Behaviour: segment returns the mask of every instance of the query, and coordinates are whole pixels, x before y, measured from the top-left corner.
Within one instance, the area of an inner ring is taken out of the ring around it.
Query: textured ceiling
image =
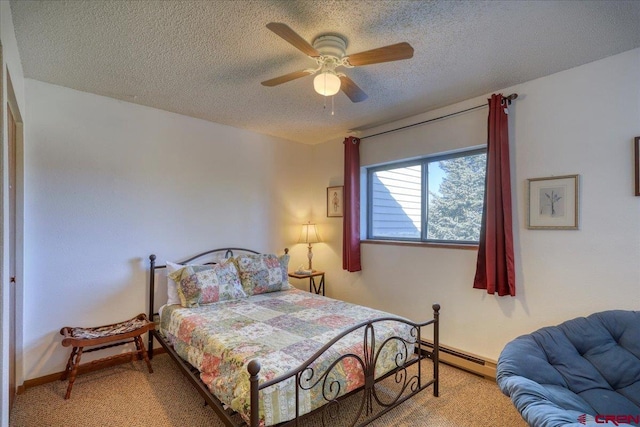
[[[640,46],[640,1],[309,1],[10,1],[16,35],[26,77],[270,135],[310,144],[344,136],[348,130],[363,129],[474,97],[619,53]],[[335,115],[331,116],[331,100],[324,109],[324,98],[313,91],[313,77],[306,77],[271,88],[260,85],[261,81],[314,66],[314,62],[265,27],[268,22],[284,22],[309,42],[324,32],[340,33],[348,40],[347,54],[405,41],[416,49],[412,59],[344,70],[370,96],[366,101],[353,104],[342,92],[334,97]]]

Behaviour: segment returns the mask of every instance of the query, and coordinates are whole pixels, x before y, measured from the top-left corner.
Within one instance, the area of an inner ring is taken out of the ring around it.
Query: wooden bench
[[[129,357],[133,360],[136,355],[139,360],[145,359],[149,373],[154,373],[141,336],[144,332],[154,329],[154,324],[148,320],[146,314],[140,314],[133,318],[119,323],[95,327],[63,327],[59,333],[64,336],[62,343],[64,347],[72,346],[72,351],[65,370],[60,379],[64,381],[69,377],[69,383],[64,399],[69,399],[78,370],[82,354],[130,343],[134,343],[137,350],[92,361],[89,365],[101,364],[115,359]],[[84,347],[92,347],[99,346],[85,350]]]

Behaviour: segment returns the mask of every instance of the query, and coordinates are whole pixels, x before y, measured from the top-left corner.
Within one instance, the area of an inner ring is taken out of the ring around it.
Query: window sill
[[[478,250],[479,244],[466,244],[444,243],[422,242],[401,241],[387,240],[367,240],[361,240],[361,244],[376,244],[385,245],[400,246],[423,247],[450,249]]]

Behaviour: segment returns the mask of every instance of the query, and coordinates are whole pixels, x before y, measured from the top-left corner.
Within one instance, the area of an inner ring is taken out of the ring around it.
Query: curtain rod
[[[374,137],[393,132],[420,125],[450,117],[482,108],[488,107],[488,104],[485,104],[473,107],[452,113],[438,117],[412,124],[393,129],[370,135],[359,138],[361,140]],[[504,97],[509,104],[519,96],[516,92]]]

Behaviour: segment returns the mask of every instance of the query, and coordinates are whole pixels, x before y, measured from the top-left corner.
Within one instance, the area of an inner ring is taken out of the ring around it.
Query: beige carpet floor
[[[79,376],[75,382],[71,398],[65,401],[66,382],[58,381],[31,388],[17,396],[10,418],[10,426],[18,427],[45,426],[111,426],[115,427],[132,426],[156,427],[173,426],[203,426],[220,427],[224,426],[210,407],[203,406],[203,400],[166,354],[157,356],[153,360],[154,373],[149,375],[143,362],[128,363]],[[495,383],[446,365],[441,365],[440,384],[440,398],[433,397],[431,389],[427,389],[372,423],[372,426],[498,427],[527,427],[525,423],[506,396],[502,395]],[[320,423],[311,421],[312,426]]]

